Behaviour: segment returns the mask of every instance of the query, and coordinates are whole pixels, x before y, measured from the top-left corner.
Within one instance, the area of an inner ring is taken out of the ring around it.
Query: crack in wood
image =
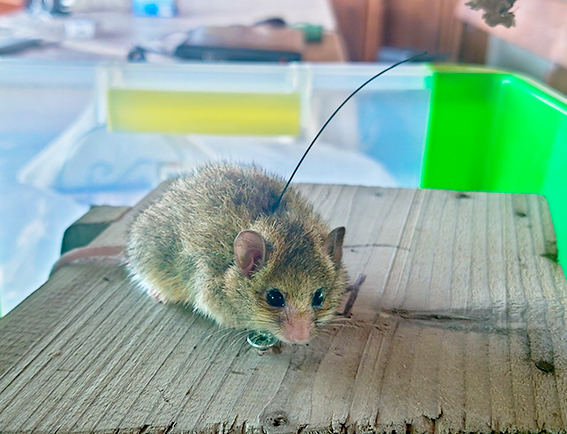
[[[345,245],[342,247],[346,248],[350,248],[351,250],[357,248],[381,247],[388,247],[406,251],[408,251],[411,249],[395,245],[390,244],[372,243],[369,243],[365,244],[357,244]]]
[[[163,430],[163,434],[167,434],[172,431],[176,423],[174,422],[176,421],[172,421],[168,426],[164,432]]]
[[[236,415],[232,423],[229,428],[229,432],[234,432],[235,427],[238,419],[238,415]],[[243,432],[242,429],[241,432]],[[243,425],[244,427],[244,424]]]
[[[491,320],[491,312],[482,312],[476,315],[468,315],[460,314],[456,311],[438,312],[440,311],[412,311],[405,309],[401,309],[393,308],[395,309],[384,310],[381,312],[398,316],[404,319],[415,320],[433,320],[441,322],[452,321],[481,322],[485,322]]]
[[[547,241],[546,244],[545,252],[539,255],[542,257],[546,258],[550,260],[556,264],[558,264],[558,254],[557,243],[554,241]]]

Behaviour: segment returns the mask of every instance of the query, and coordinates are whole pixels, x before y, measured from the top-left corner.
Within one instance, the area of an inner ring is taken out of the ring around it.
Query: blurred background
[[[304,2],[286,1],[276,4],[246,0],[232,2],[215,0],[207,2],[199,1],[55,0],[1,0],[0,13],[4,15],[0,29],[0,53],[5,56],[10,50],[12,56],[54,60],[78,60],[119,59],[138,44],[149,44],[145,49],[169,47],[179,42],[174,36],[199,26],[252,25],[264,20],[272,20],[272,24],[287,24],[310,32],[311,44],[303,47],[303,61],[371,62],[401,58],[409,52],[428,51],[432,60],[482,64],[525,72],[563,91],[567,90],[566,55],[567,38],[566,33],[567,2],[563,0],[471,0],[465,6],[466,0],[311,0]],[[16,46],[14,38],[19,36],[34,40]],[[145,15],[172,19],[158,21],[144,20]],[[31,21],[22,18],[23,14],[34,17]],[[490,14],[502,17],[490,21]],[[132,20],[129,14],[141,18]],[[49,50],[48,45],[58,46]]]
[[[567,130],[565,98],[567,86],[567,0],[395,0],[0,0],[0,314],[5,315],[47,279],[51,268],[61,254],[85,244],[165,179],[179,175],[206,161],[218,159],[259,164],[285,177],[290,174],[307,144],[334,109],[365,80],[391,64],[427,50],[417,61],[401,66],[367,86],[332,122],[296,177],[296,182],[351,184],[412,188],[425,187],[541,193],[549,198],[557,229],[557,216],[565,214],[563,179]],[[446,184],[432,169],[450,165],[455,170],[442,175],[454,184]],[[445,152],[438,165],[431,149],[441,149]],[[458,159],[471,163],[466,169],[458,165]],[[496,169],[508,171],[506,181]],[[95,206],[89,218],[80,218]]]

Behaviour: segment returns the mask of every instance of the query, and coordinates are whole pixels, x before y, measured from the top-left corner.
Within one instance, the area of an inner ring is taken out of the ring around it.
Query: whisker
[[[337,317],[339,318],[334,318],[327,322],[327,323],[344,322],[350,322],[354,321],[353,319],[349,318],[345,318]]]
[[[222,333],[225,333],[226,335],[227,329],[225,328],[219,328],[207,336],[203,341],[203,343],[205,343],[212,338],[217,336]],[[227,330],[230,332],[230,329]]]
[[[228,348],[230,349],[236,345],[240,343],[241,345],[244,340],[243,338],[250,332],[247,330],[242,330],[240,331],[236,331],[231,337],[232,341],[229,345]]]
[[[234,337],[233,341],[229,346],[229,348],[242,346],[246,341],[247,344],[246,339],[245,339],[249,332],[248,329],[236,334]]]
[[[333,324],[332,327],[349,328],[362,328],[363,326],[364,325],[354,323],[352,324],[348,324],[344,323],[346,324]]]
[[[314,340],[321,340],[326,342],[330,344],[331,343],[332,343],[335,337],[335,336],[325,334],[321,334],[314,337]]]
[[[227,330],[229,331],[225,331],[225,333],[220,336],[219,335],[215,341],[214,345],[218,345],[222,342],[220,341],[226,340],[227,337],[232,333],[233,333],[233,330]]]

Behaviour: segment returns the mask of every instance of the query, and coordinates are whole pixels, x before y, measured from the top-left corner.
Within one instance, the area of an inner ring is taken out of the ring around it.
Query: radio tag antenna
[[[383,70],[370,78],[356,89],[340,104],[320,129],[307,148],[288,180],[273,208],[274,213],[277,210],[293,178],[300,166],[312,147],[328,124],[346,103],[357,93],[368,84],[378,77],[402,64],[413,60],[428,53],[426,51],[404,60],[398,62]]]

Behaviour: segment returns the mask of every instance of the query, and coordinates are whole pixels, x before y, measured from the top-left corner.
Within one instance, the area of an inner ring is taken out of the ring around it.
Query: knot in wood
[[[270,412],[264,415],[263,419],[263,428],[269,433],[276,433],[282,431],[289,431],[290,420],[286,413],[281,411],[273,411],[275,412]]]

